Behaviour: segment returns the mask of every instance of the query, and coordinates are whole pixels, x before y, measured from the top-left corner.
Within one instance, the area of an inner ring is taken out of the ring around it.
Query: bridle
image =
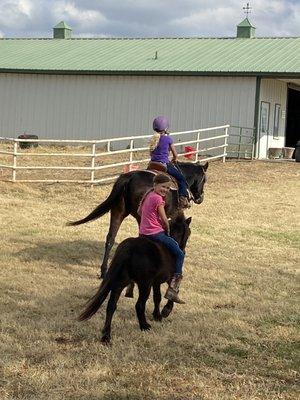
[[[203,172],[202,178],[200,182],[200,185],[205,183],[206,175],[205,170],[203,166],[199,164],[199,165],[202,169],[202,174]],[[194,196],[189,188],[189,186],[187,183],[188,189],[187,189],[189,196],[189,200],[191,200],[195,202],[195,200]],[[177,160],[174,164],[175,166],[182,175],[184,176],[184,175],[180,167],[179,166]]]

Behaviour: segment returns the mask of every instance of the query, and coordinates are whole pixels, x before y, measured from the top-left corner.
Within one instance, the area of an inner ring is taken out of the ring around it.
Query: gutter
[[[22,69],[0,68],[0,73],[32,74],[65,75],[113,75],[146,76],[220,76],[229,77],[227,76],[236,77],[262,77],[279,78],[289,78],[291,79],[296,78],[300,79],[300,72],[287,73],[285,72],[262,72],[258,71],[254,72],[230,71],[231,72],[213,71],[208,72],[204,71],[164,71],[160,70],[156,71],[130,70],[96,70],[92,71],[88,70],[85,71],[81,70],[52,70],[30,69]]]

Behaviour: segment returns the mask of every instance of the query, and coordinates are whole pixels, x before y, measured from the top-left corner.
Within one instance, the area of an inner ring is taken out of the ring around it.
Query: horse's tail
[[[105,214],[110,211],[112,207],[121,197],[123,193],[126,186],[130,180],[132,175],[131,173],[127,173],[120,176],[115,183],[110,194],[106,200],[99,205],[88,215],[84,218],[76,221],[72,221],[67,223],[68,226],[74,226],[86,223],[87,222],[92,221],[103,216]]]
[[[97,311],[103,303],[111,290],[109,281],[104,280],[96,294],[90,299],[85,310],[82,312],[78,318],[79,321],[82,321],[91,318]]]
[[[97,292],[90,300],[87,305],[86,309],[82,312],[78,318],[79,321],[82,321],[91,318],[97,311],[101,306],[107,297],[118,277],[120,272],[125,270],[125,265],[128,264],[131,253],[131,243],[132,237],[123,241],[117,248],[109,269],[106,276],[102,282],[101,286]]]

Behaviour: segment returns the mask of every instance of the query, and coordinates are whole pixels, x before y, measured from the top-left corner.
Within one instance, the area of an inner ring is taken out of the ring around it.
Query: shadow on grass
[[[135,313],[135,305],[137,298],[137,290],[134,299],[128,299],[121,296],[112,324],[112,347],[108,349],[100,347],[99,339],[105,318],[106,301],[91,321],[77,323],[77,317],[84,308],[86,301],[95,293],[100,284],[95,281],[88,290],[70,279],[67,290],[54,286],[54,290],[47,295],[41,290],[35,293],[34,302],[26,302],[33,299],[27,288],[20,296],[15,297],[15,291],[7,292],[7,309],[11,317],[30,332],[30,341],[40,342],[42,345],[31,347],[29,358],[31,364],[37,363],[43,368],[47,368],[47,360],[50,364],[53,354],[65,353],[76,359],[79,364],[87,357],[104,357],[107,353],[113,361],[105,361],[114,370],[119,371],[118,346],[129,352],[123,362],[129,366],[132,365],[132,359],[138,359],[139,366],[144,365],[146,370],[149,364],[157,363],[158,366],[164,365],[164,371],[170,371],[177,376],[183,371],[190,370],[193,374],[198,371],[217,375],[222,384],[232,386],[237,379],[244,379],[243,376],[252,376],[255,382],[261,382],[272,395],[293,390],[296,381],[290,369],[294,366],[295,352],[294,343],[290,343],[285,340],[277,341],[259,329],[260,336],[256,335],[248,340],[239,340],[237,334],[229,324],[225,332],[222,323],[214,325],[215,333],[211,333],[212,323],[207,326],[205,321],[201,316],[205,310],[191,311],[188,306],[176,306],[169,319],[159,323],[152,320],[153,303],[151,299],[147,304],[147,317],[153,328],[151,332],[140,332]],[[16,326],[5,326],[5,333],[22,343],[29,344],[24,330],[18,331]],[[220,321],[221,309],[213,310],[215,322]],[[91,349],[87,356],[83,354],[89,346]],[[272,324],[271,328],[278,325],[277,318]],[[277,368],[271,367],[276,360]],[[243,331],[243,335],[247,337],[248,331]],[[141,344],[144,351],[139,353]],[[226,312],[233,312],[231,307]],[[18,358],[18,351],[13,350]],[[8,347],[7,351],[13,352]],[[99,347],[93,346],[99,343]]]
[[[41,241],[33,243],[28,241],[28,247],[14,253],[14,255],[23,262],[44,261],[63,267],[67,265],[80,265],[84,266],[99,265],[103,258],[105,246],[104,242],[89,240],[77,240],[73,241],[69,241],[51,242]],[[111,256],[116,248],[115,247],[112,249]]]

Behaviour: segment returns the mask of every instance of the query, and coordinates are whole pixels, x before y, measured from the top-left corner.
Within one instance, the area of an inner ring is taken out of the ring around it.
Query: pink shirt
[[[145,235],[151,235],[159,233],[164,231],[163,225],[159,215],[158,208],[161,205],[165,205],[165,202],[162,196],[158,194],[153,191],[151,191],[145,198],[141,208],[141,222],[139,228],[139,233]]]

